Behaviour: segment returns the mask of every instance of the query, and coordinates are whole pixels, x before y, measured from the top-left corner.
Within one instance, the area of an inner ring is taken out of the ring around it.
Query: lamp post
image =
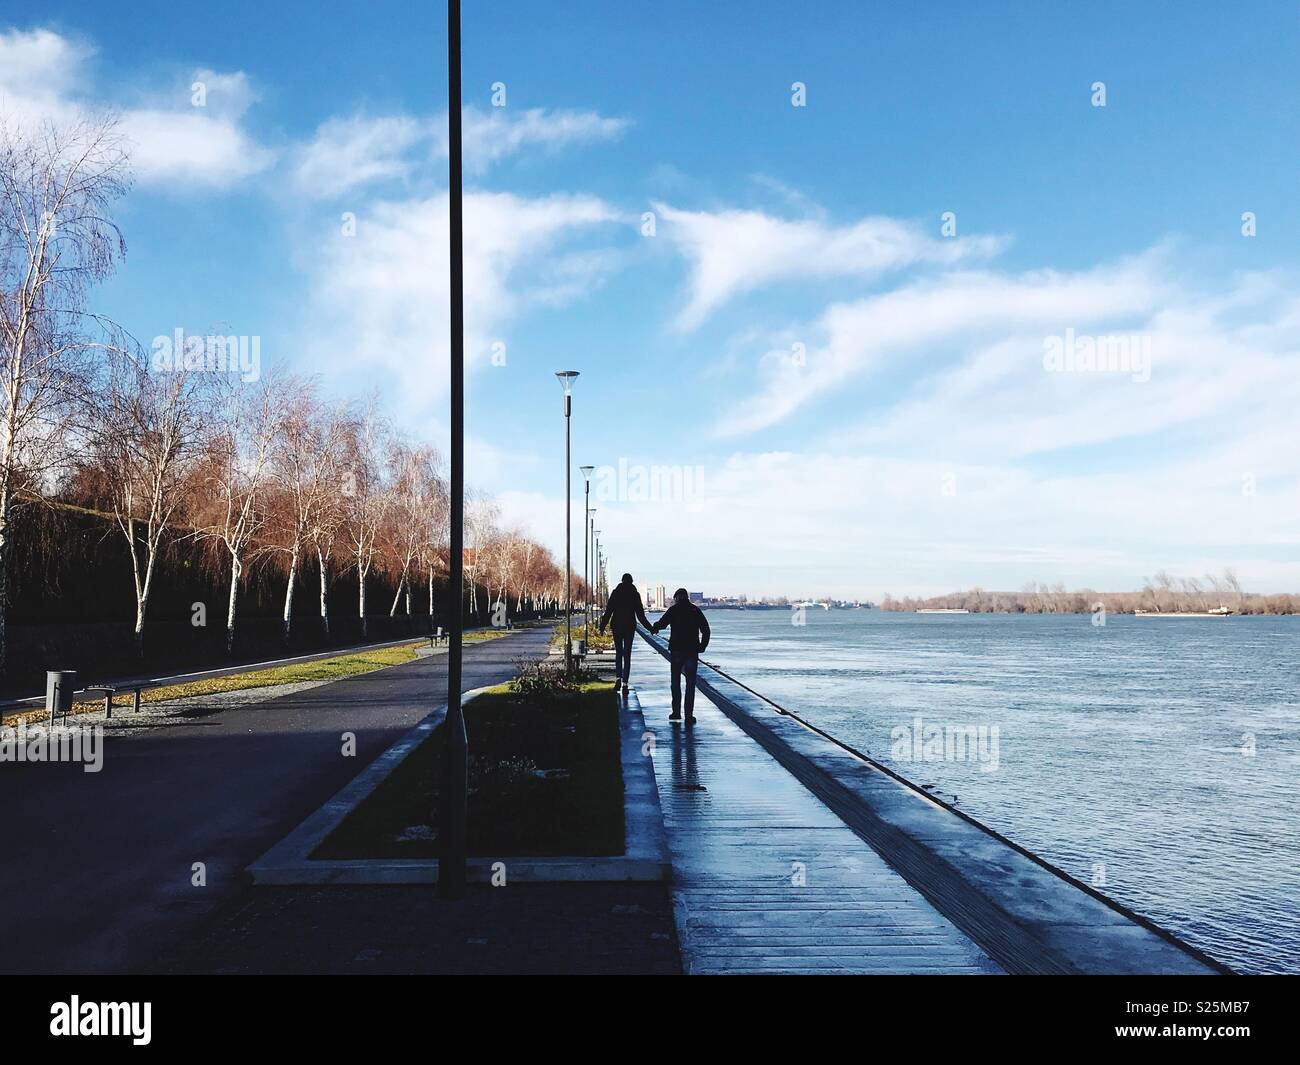
[[[451,613],[449,619],[447,709],[443,726],[438,804],[439,831],[438,896],[447,899],[460,899],[465,892],[467,801],[467,738],[461,706],[462,652],[464,370],[461,55],[460,0],[448,0],[448,55],[450,318],[450,459],[449,514]]]
[[[577,370],[556,371],[556,376],[562,386],[564,395],[565,439],[566,533],[565,598],[565,664],[566,676],[570,674],[572,669],[571,610],[571,465],[571,416],[573,383],[580,374]]]
[[[593,534],[595,546],[593,556],[596,563],[595,572],[599,574],[599,563],[600,557],[599,542],[600,530],[593,530]],[[599,578],[597,578],[597,586],[599,586]]]
[[[595,615],[600,609],[596,596],[594,559],[595,561],[594,545],[591,533],[594,528],[594,516],[597,508],[591,508],[588,512],[587,520],[584,525],[584,537],[586,545],[592,548],[591,557],[593,561],[591,578],[593,602],[593,623],[596,619]]]
[[[589,574],[589,566],[588,543],[585,531],[587,525],[584,520],[584,572],[583,577],[586,588],[584,595],[584,639],[590,643],[591,611],[591,605],[592,587]],[[584,511],[589,514],[590,486],[590,477],[595,467],[587,465],[579,467],[584,477]]]

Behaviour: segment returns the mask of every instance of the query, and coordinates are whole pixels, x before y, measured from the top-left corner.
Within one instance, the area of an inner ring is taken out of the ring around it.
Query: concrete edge
[[[388,748],[322,806],[245,869],[255,885],[332,885],[437,884],[438,862],[432,859],[366,859],[314,860],[309,857],[354,808],[364,801],[444,719],[447,707],[440,705]],[[620,713],[620,752],[624,789],[625,853],[617,856],[584,856],[469,858],[465,875],[470,883],[488,883],[503,870],[509,882],[659,882],[669,879],[671,866],[653,769],[641,752],[645,727],[639,705]],[[462,693],[462,705],[490,688],[484,687]]]
[[[712,702],[807,787],[946,917],[1010,972],[1044,974],[1207,974],[1231,972],[1228,968],[1112,900],[1085,888],[1071,877],[966,815],[938,802],[891,770],[845,747],[716,670],[700,662],[696,683]],[[641,631],[642,638],[666,658],[665,642]]]

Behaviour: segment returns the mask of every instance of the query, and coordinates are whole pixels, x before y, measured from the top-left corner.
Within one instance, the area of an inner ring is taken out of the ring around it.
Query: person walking
[[[645,614],[642,599],[630,573],[624,573],[618,586],[609,594],[606,607],[598,628],[602,636],[611,620],[616,659],[616,690],[626,696],[629,690],[630,658],[637,620],[648,628],[650,624]]]
[[[692,725],[695,721],[693,710],[699,657],[707,648],[711,635],[710,627],[702,610],[691,602],[686,588],[679,588],[674,592],[672,605],[650,628],[656,634],[666,627],[672,628],[669,641],[672,693],[672,709],[670,720],[680,720],[682,707],[681,680],[685,676],[685,724]]]

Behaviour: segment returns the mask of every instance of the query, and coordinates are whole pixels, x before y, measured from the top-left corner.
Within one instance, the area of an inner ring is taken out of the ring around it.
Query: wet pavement
[[[649,732],[654,734],[656,775],[673,864],[672,896],[683,967],[688,974],[737,973],[989,974],[1003,971],[977,945],[936,910],[853,831],[700,692],[695,700],[696,726],[667,721],[671,704],[668,663],[640,642],[633,657],[633,698],[639,699]]]

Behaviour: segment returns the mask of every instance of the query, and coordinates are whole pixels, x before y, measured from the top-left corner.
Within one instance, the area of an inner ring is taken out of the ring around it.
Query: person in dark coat
[[[685,706],[685,724],[692,725],[695,720],[693,711],[699,655],[706,651],[711,635],[710,627],[702,610],[689,600],[686,588],[679,588],[674,593],[672,606],[652,625],[652,632],[657,633],[667,626],[672,630],[669,640],[672,692],[672,705],[671,720],[681,719],[681,681],[684,675],[686,683]]]
[[[637,621],[649,628],[650,624],[645,614],[642,599],[630,573],[624,573],[620,583],[609,595],[605,611],[601,619],[599,629],[602,635],[611,620],[616,658],[616,689],[626,695],[629,689],[630,657]]]

